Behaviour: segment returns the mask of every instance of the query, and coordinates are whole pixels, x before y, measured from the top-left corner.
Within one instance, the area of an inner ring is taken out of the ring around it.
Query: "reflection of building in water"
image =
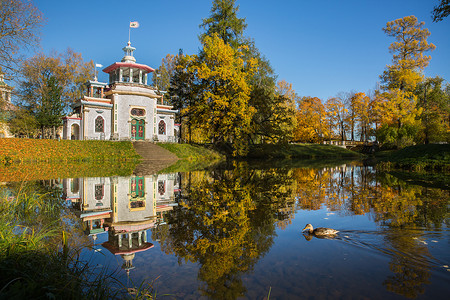
[[[101,245],[116,255],[121,255],[124,260],[122,268],[128,271],[134,268],[132,261],[137,252],[146,251],[154,246],[147,241],[147,230],[156,226],[164,221],[164,213],[176,207],[174,192],[179,190],[179,180],[175,173],[147,176],[86,178],[65,179],[63,184],[67,203],[83,221],[86,228],[86,233],[97,239],[97,234],[108,232],[108,241]]]
[[[105,232],[104,224],[106,219],[110,218],[112,213],[111,206],[111,178],[97,177],[91,178],[83,178],[65,179],[63,182],[63,187],[66,197],[66,203],[75,210],[77,215],[81,218],[86,226],[86,232],[93,237],[95,241],[97,234]]]

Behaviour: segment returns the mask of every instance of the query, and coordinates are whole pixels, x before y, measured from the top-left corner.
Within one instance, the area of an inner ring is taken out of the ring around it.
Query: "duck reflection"
[[[107,234],[108,240],[101,245],[115,255],[120,255],[123,259],[122,268],[129,274],[130,270],[134,269],[133,261],[136,253],[151,249],[154,245],[147,241],[147,230],[154,228],[164,222],[165,213],[173,209],[177,204],[174,200],[175,191],[179,191],[179,178],[177,174],[162,174],[160,175],[124,177],[106,177],[65,179],[63,183],[66,203],[82,221],[85,228],[85,233],[96,240],[99,234]]]

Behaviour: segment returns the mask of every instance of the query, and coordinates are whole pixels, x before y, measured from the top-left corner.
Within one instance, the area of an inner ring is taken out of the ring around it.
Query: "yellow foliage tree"
[[[415,16],[408,16],[403,18],[388,22],[382,30],[389,36],[393,37],[397,40],[390,45],[389,49],[393,56],[392,65],[387,65],[386,69],[381,77],[384,83],[383,100],[379,107],[385,113],[389,113],[392,117],[389,123],[397,123],[398,128],[401,128],[403,124],[408,123],[413,124],[416,117],[420,112],[416,107],[416,98],[413,92],[417,85],[423,78],[422,72],[429,62],[432,56],[425,56],[423,52],[434,50],[435,46],[427,41],[430,34],[427,28],[422,28],[425,22],[419,22]]]
[[[229,144],[233,147],[233,156],[245,155],[248,150],[248,140],[247,136],[251,131],[251,119],[256,110],[248,104],[250,97],[250,88],[248,81],[254,70],[255,60],[249,59],[244,61],[242,48],[233,49],[215,34],[211,37],[206,35],[203,40],[203,52],[198,56],[191,56],[192,65],[189,69],[195,76],[200,99],[191,108],[196,121],[208,134],[211,141],[216,145]]]
[[[346,121],[348,113],[348,110],[342,98],[340,97],[333,97],[328,99],[325,105],[326,108],[328,121],[330,125],[330,128],[338,128],[338,134],[342,142],[346,139],[346,132],[347,126]]]
[[[356,126],[359,130],[360,136],[360,141],[364,141],[368,140],[369,136],[369,132],[371,119],[371,100],[365,93],[359,92],[360,93],[355,93],[351,99],[351,104],[352,108],[355,113],[356,120],[357,122]]]
[[[55,52],[50,55],[39,53],[32,57],[22,62],[21,72],[22,80],[20,83],[19,92],[23,106],[34,109],[39,105],[39,101],[45,94],[47,83],[50,77],[54,77],[59,85],[63,88],[61,98],[66,106],[82,96],[85,83],[94,77],[94,66],[92,61],[85,62],[80,53],[76,53],[72,49],[68,48],[64,53],[57,53]]]
[[[303,142],[310,142],[315,143],[323,141],[330,133],[328,125],[325,107],[322,103],[321,99],[314,97],[302,97],[298,103],[297,120],[297,128],[295,132],[295,140]]]

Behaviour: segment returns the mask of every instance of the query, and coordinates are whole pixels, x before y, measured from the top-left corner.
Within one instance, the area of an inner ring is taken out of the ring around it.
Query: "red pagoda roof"
[[[125,67],[141,69],[146,71],[149,73],[153,72],[156,70],[146,65],[128,62],[116,62],[102,70],[104,71],[102,72],[109,73],[117,69],[118,68]]]
[[[145,251],[147,250],[154,247],[154,245],[153,244],[148,242],[144,242],[140,248],[134,249],[121,250],[116,246],[112,245],[109,241],[102,243],[102,246],[107,249],[114,255],[131,254]]]

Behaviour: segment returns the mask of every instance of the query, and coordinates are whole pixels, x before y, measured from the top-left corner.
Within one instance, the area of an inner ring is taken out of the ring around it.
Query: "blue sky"
[[[425,71],[426,76],[439,76],[450,82],[450,17],[438,23],[432,23],[431,12],[439,0],[282,0],[278,1],[260,0],[236,0],[239,7],[238,16],[246,18],[247,27],[245,35],[254,39],[257,46],[270,62],[279,78],[291,83],[299,96],[317,96],[324,101],[340,92],[366,92],[374,88],[386,65],[391,63],[392,56],[387,49],[394,39],[386,36],[382,30],[388,21],[414,14],[431,32],[429,39],[438,48],[430,53],[432,61]],[[186,54],[197,54],[200,46],[198,36],[202,31],[199,27],[203,19],[210,15],[212,0],[138,0],[132,1],[100,0],[55,1],[47,0],[34,0],[35,4],[48,21],[42,31],[41,47],[45,53],[55,50],[61,53],[68,47],[82,54],[83,58],[107,66],[121,59],[123,55],[122,49],[128,41],[129,21],[138,21],[141,27],[131,30],[131,45],[136,47],[135,56],[138,62],[157,68],[166,54],[177,54],[181,47]],[[106,74],[100,74],[99,80],[107,81]]]

